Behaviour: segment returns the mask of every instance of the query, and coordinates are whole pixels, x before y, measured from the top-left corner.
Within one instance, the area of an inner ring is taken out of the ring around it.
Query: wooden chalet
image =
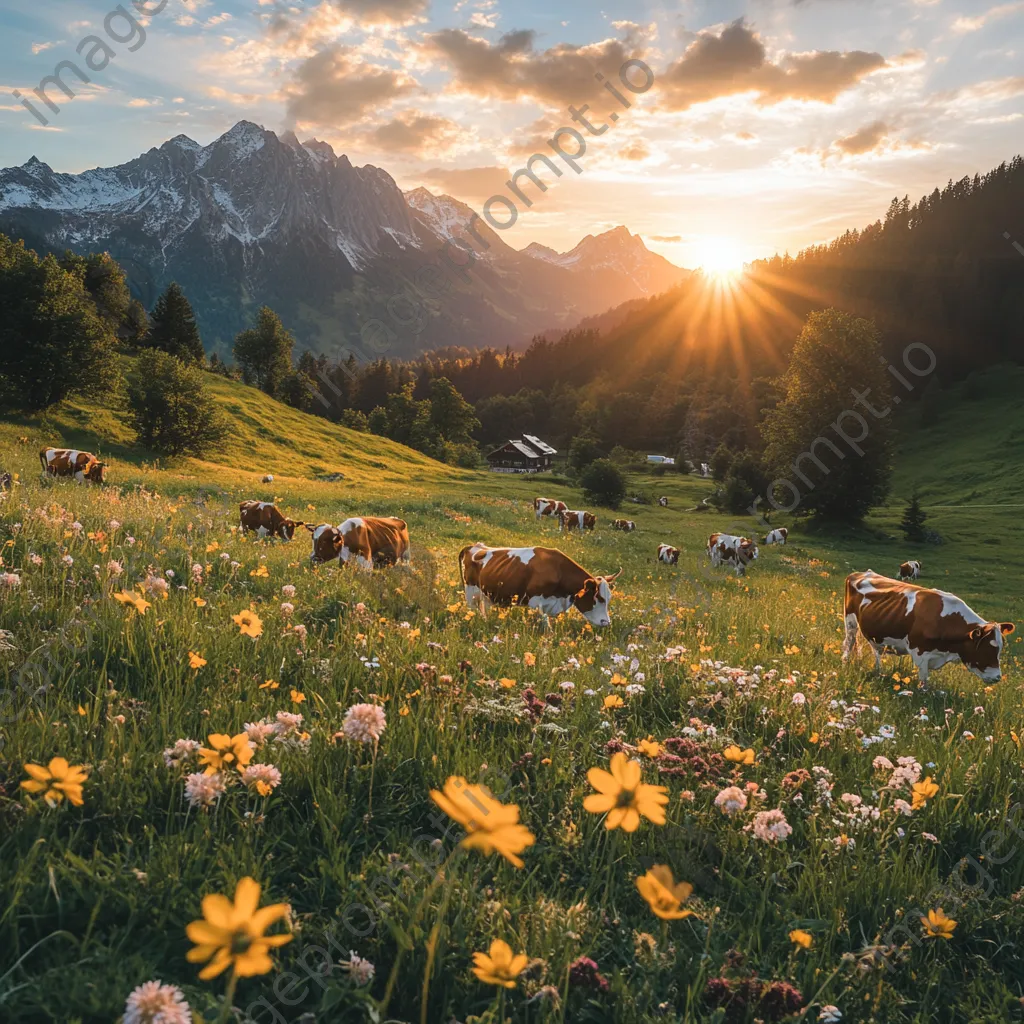
[[[512,439],[486,456],[492,472],[515,473],[535,473],[550,469],[556,450],[535,436],[524,434],[521,439]]]

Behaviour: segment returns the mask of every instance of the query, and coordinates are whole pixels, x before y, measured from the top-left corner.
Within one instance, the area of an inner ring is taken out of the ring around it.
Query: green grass
[[[898,500],[851,534],[794,533],[786,549],[764,548],[744,580],[704,565],[705,536],[731,518],[683,511],[707,492],[707,483],[671,474],[638,481],[671,506],[625,506],[639,531],[616,535],[601,511],[596,534],[563,538],[531,514],[535,493],[581,501],[564,483],[448,469],[382,439],[330,427],[226,381],[216,389],[235,414],[236,430],[224,461],[155,467],[102,407],[76,405],[40,421],[0,424],[2,461],[22,483],[0,508],[1,557],[22,583],[0,592],[0,627],[11,632],[0,662],[9,681],[0,765],[0,1019],[11,1022],[116,1020],[131,989],[152,977],[182,986],[194,1011],[215,1020],[226,981],[199,982],[184,930],[207,892],[230,892],[244,874],[260,880],[266,902],[290,902],[293,941],[274,954],[275,972],[240,981],[233,1003],[258,1020],[370,1021],[400,947],[408,945],[386,1020],[419,1021],[430,930],[437,928],[426,1021],[500,1019],[494,991],[471,976],[471,955],[501,937],[535,961],[503,1003],[514,1022],[774,1020],[769,1004],[714,1010],[704,996],[709,978],[785,980],[801,991],[808,1021],[835,1003],[848,1021],[941,1022],[1021,1020],[1024,861],[1017,834],[1002,824],[1022,791],[1021,647],[1009,646],[1002,684],[987,689],[958,665],[947,667],[921,692],[906,660],[888,659],[880,676],[866,654],[844,668],[839,659],[842,578],[851,567],[893,571],[902,558],[922,555],[927,577],[996,619],[1020,618],[1019,554],[987,552],[986,536],[1013,524],[999,508],[932,517],[947,543],[916,550],[897,540]],[[624,567],[608,630],[596,634],[575,614],[550,624],[517,610],[466,618],[454,555],[465,543],[558,545],[596,573]],[[308,544],[247,541],[232,531],[242,497],[272,498],[299,518],[336,522],[349,513],[395,513],[409,520],[414,567],[366,574],[308,564]],[[166,768],[160,752],[179,738],[231,732],[283,709],[304,713],[309,750],[269,745],[253,759],[279,767],[283,782],[267,800],[232,786],[212,812],[188,808],[181,771]],[[1011,444],[1015,408],[1002,400],[1003,413],[959,406],[926,465],[927,437],[910,437],[899,457],[896,498],[920,482],[933,505],[948,471],[948,492],[964,498],[975,485],[954,478],[984,459],[993,475],[984,495],[1019,493],[1018,467],[986,449],[992,431]],[[679,764],[642,757],[644,780],[668,786],[667,825],[611,832],[583,808],[589,767],[608,765],[608,741],[679,737],[688,729],[700,760]],[[459,850],[428,795],[451,775],[488,780],[536,836],[519,870],[497,857]],[[49,809],[19,792],[25,762],[45,763],[56,754],[90,767],[84,806]],[[102,489],[39,480],[36,449],[59,440],[110,455],[110,485]],[[662,925],[639,896],[633,879],[656,862],[693,884],[692,918]],[[904,818],[871,760],[912,754],[941,788],[926,807]],[[383,703],[388,722],[377,752],[333,739],[349,706],[362,700]],[[139,616],[110,595],[171,569],[170,595]],[[765,795],[732,820],[714,808],[714,796],[730,781],[757,783]],[[776,847],[745,831],[756,810],[781,807],[794,833]],[[322,948],[335,964],[353,949],[377,965],[374,982],[360,990],[339,967],[321,975]],[[568,966],[581,955],[596,959],[610,992],[567,987]],[[920,913],[940,905],[959,922],[952,941],[921,939]],[[831,772],[832,806],[821,805],[813,778],[789,789],[787,772]],[[566,698],[533,722],[522,695],[525,688]],[[636,658],[645,691],[627,695],[609,679]],[[264,622],[258,641],[241,636],[230,616],[252,606]],[[719,760],[728,742],[754,749],[758,764],[740,769]],[[878,821],[852,822],[844,792],[880,808]],[[715,663],[762,671],[756,689],[738,685]],[[653,553],[662,540],[684,549],[679,567],[658,566]],[[451,860],[441,882],[432,873],[433,839]],[[796,927],[812,932],[813,948],[798,952],[787,936]],[[869,965],[874,947],[893,944],[902,952]],[[291,618],[280,609],[284,584],[296,586]],[[895,738],[862,746],[883,724],[895,727]],[[625,705],[606,713],[602,697],[615,692]],[[560,1005],[540,993],[544,985],[558,988]],[[341,470],[337,484],[309,478]],[[190,669],[190,650],[207,662]]]

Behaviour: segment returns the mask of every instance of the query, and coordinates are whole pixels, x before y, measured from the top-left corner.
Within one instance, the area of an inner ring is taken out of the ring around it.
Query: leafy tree
[[[570,445],[567,460],[569,467],[579,473],[602,456],[602,450],[597,438],[590,434],[578,434],[573,439]]]
[[[731,467],[734,457],[733,453],[724,442],[719,444],[713,453],[710,460],[710,466],[713,479],[717,481],[724,481]]]
[[[685,446],[679,448],[675,458],[675,467],[678,473],[685,475],[690,474],[690,468],[688,452]]]
[[[100,316],[84,282],[84,267],[79,263],[65,271],[53,255],[41,259],[32,251],[0,234],[0,405],[35,413],[78,393],[98,393],[116,386],[119,378],[114,351],[115,339],[109,323]]]
[[[259,310],[253,327],[239,333],[236,337],[233,351],[242,373],[242,378],[245,383],[254,385],[269,395],[277,398],[286,380],[292,372],[291,359],[294,337],[286,330],[277,314],[266,305]]]
[[[367,418],[367,424],[369,432],[379,436],[388,436],[388,430],[389,422],[387,409],[381,406],[377,406],[372,410]]]
[[[471,445],[474,432],[479,429],[480,423],[475,414],[473,407],[446,377],[438,377],[433,379],[430,385],[430,424],[434,431],[445,441],[454,445]]]
[[[149,332],[143,343],[148,347],[158,349],[188,362],[192,361],[201,363],[205,361],[205,353],[193,310],[183,291],[176,282],[172,282],[158,299],[151,314]]]
[[[747,449],[732,460],[722,486],[715,494],[714,503],[722,510],[737,513],[741,513],[749,509],[756,496],[763,495],[769,482],[760,459]]]
[[[227,419],[220,411],[198,367],[160,350],[149,350],[139,356],[129,377],[127,395],[130,422],[141,444],[153,451],[168,455],[201,457],[218,447],[228,429]]]
[[[310,411],[314,400],[312,392],[313,383],[306,374],[298,372],[292,372],[284,378],[280,386],[278,397],[288,405],[301,411]]]
[[[766,444],[764,459],[769,471],[776,479],[767,491],[768,500],[787,510],[799,506],[822,517],[848,521],[859,521],[870,508],[884,500],[890,480],[889,380],[874,323],[833,309],[811,313],[795,345],[788,370],[777,382],[782,397],[760,426]]]
[[[579,482],[586,500],[594,504],[616,509],[621,505],[626,493],[627,480],[620,468],[608,459],[600,458],[591,462],[580,475]]]
[[[915,490],[912,496],[907,502],[900,525],[904,538],[909,541],[916,542],[924,542],[927,538],[927,532],[925,526],[927,515],[921,504],[919,496]]]
[[[343,409],[340,419],[340,423],[347,428],[360,432],[368,432],[370,430],[366,414],[356,409]]]

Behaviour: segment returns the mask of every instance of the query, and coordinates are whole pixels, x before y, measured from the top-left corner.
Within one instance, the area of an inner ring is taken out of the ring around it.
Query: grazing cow
[[[777,528],[770,531],[765,538],[766,545],[778,544],[783,546],[787,543],[788,533],[788,528]]]
[[[274,483],[274,478],[272,474],[267,474],[262,477],[261,482],[266,484],[267,483]]]
[[[899,573],[900,579],[916,579],[920,578],[921,568],[921,562],[914,560],[910,560],[901,564],[899,568]]]
[[[291,541],[297,528],[305,525],[303,521],[297,521],[287,518],[271,503],[254,500],[246,500],[239,504],[241,530],[245,532],[254,531],[262,538],[267,536],[278,537],[286,541]]]
[[[657,557],[658,561],[666,564],[673,565],[677,564],[681,550],[666,544],[660,544],[658,548],[658,553]]]
[[[459,560],[467,607],[477,605],[485,615],[491,603],[503,606],[516,604],[540,610],[546,616],[563,614],[574,606],[594,627],[610,626],[609,607],[613,585],[622,570],[610,576],[594,576],[557,549],[542,547],[510,548],[492,548],[478,542],[461,550]]]
[[[668,496],[662,496],[657,499],[658,501],[658,505],[662,507],[667,507],[669,503]]]
[[[564,501],[540,497],[536,497],[534,500],[535,518],[539,519],[543,516],[553,516],[558,517],[568,507]]]
[[[623,519],[615,519],[613,522],[613,529],[625,532],[631,532],[636,529],[636,525],[634,521]]]
[[[310,559],[313,564],[339,559],[343,564],[353,560],[359,568],[371,569],[375,565],[392,565],[399,561],[408,562],[410,541],[406,522],[398,518],[384,517],[351,517],[335,527],[328,524],[322,524],[315,527],[307,523],[306,528],[312,535],[312,548]]]
[[[11,489],[13,485],[13,478],[11,473],[3,470],[0,474],[0,492],[5,492]]]
[[[886,647],[911,656],[922,682],[927,682],[929,673],[952,661],[960,660],[967,669],[988,683],[1001,679],[1000,659],[1005,637],[1015,631],[1014,623],[987,622],[959,598],[951,594],[884,577],[870,571],[852,573],[847,577],[845,592],[845,619],[846,633],[843,648],[843,661],[847,662],[856,645],[859,631],[872,647],[877,668],[881,668],[881,652]]]
[[[758,547],[752,540],[741,536],[713,533],[709,538],[707,549],[713,566],[718,566],[724,563],[735,567],[737,576],[744,574],[747,565],[758,557]]]
[[[596,516],[592,513],[584,511],[576,511],[564,509],[560,514],[560,529],[567,532],[578,529],[593,531],[596,525]]]
[[[47,447],[40,450],[39,457],[43,472],[58,477],[70,476],[80,483],[86,480],[100,484],[104,482],[106,464],[98,460],[92,453],[75,450]]]

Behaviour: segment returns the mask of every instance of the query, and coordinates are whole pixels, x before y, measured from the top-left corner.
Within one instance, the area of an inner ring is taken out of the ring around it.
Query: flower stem
[[[224,1024],[228,1019],[231,1010],[238,978],[234,966],[229,977],[222,1006],[216,1022],[216,1024]]]

